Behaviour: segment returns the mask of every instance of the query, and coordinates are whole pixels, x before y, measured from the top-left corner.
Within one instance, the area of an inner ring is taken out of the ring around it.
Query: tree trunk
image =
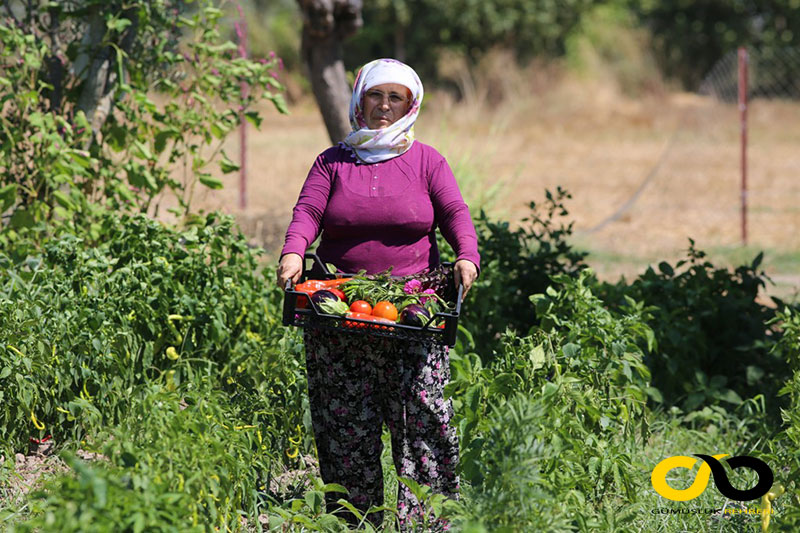
[[[349,120],[349,103],[351,92],[346,76],[341,50],[341,44],[335,34],[328,35],[324,40],[312,39],[308,38],[308,31],[304,29],[303,38],[306,64],[309,70],[312,89],[322,115],[331,142],[335,144],[344,139],[351,130]]]
[[[100,9],[96,8],[91,13],[86,33],[82,42],[86,48],[75,61],[77,75],[82,76],[81,71],[77,69],[86,62],[86,81],[78,102],[78,109],[83,111],[92,129],[93,137],[97,136],[113,108],[118,85],[125,80],[118,80],[114,53],[112,48],[102,44],[107,30],[105,20],[101,14]],[[137,33],[138,19],[135,8],[129,8],[122,14],[132,22],[119,44],[120,49],[128,54],[131,50]],[[92,141],[90,137],[87,141],[87,148]]]
[[[349,103],[351,91],[347,78],[342,57],[342,41],[357,31],[362,25],[361,14],[362,0],[297,0],[304,16],[304,22],[302,42],[302,55],[308,69],[313,92],[324,120],[331,142],[335,144],[344,139],[351,129],[349,122]]]

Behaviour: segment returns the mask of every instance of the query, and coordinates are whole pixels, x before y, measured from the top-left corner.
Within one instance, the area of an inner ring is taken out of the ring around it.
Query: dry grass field
[[[635,275],[649,264],[681,257],[690,237],[717,263],[731,265],[752,259],[758,251],[765,250],[765,269],[777,283],[766,292],[790,297],[800,283],[800,179],[800,103],[755,100],[749,109],[748,247],[741,246],[739,125],[737,106],[692,94],[663,92],[633,99],[622,95],[611,85],[563,79],[542,87],[530,80],[504,88],[500,99],[487,86],[473,91],[470,97],[457,103],[445,93],[428,94],[417,125],[417,139],[437,147],[448,159],[473,210],[482,205],[496,216],[515,222],[527,215],[529,201],[543,199],[544,190],[564,186],[573,196],[567,207],[574,224],[576,245],[590,252],[589,263],[606,279]],[[273,251],[279,246],[296,197],[314,157],[329,145],[319,113],[310,99],[301,99],[286,117],[265,106],[265,119],[260,132],[251,127],[248,133],[248,204],[245,210],[238,209],[238,173],[223,177],[227,187],[220,191],[200,190],[195,200],[197,206],[233,213],[254,241]],[[233,159],[239,150],[238,134],[228,141],[227,152]],[[620,211],[646,179],[646,184],[629,208]]]

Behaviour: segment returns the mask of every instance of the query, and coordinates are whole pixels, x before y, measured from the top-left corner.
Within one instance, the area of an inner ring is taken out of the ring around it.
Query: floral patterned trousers
[[[408,477],[440,494],[456,498],[460,483],[455,471],[458,459],[457,431],[449,424],[453,414],[451,402],[443,398],[443,389],[450,377],[448,348],[431,343],[312,329],[306,329],[304,333],[311,414],[322,479],[326,483],[339,483],[349,490],[348,501],[361,510],[383,504],[384,487],[381,460],[383,422],[389,427],[394,462],[398,476]],[[412,521],[418,522],[424,511],[408,487],[401,483],[398,488],[398,519],[401,531],[410,531]],[[328,510],[334,509],[341,494],[329,493]],[[367,516],[372,523],[379,526],[383,522],[382,512]],[[437,526],[426,530],[447,529],[441,521]]]

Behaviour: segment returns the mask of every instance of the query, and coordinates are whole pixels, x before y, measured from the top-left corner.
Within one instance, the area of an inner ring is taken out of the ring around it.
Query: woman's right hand
[[[277,271],[277,281],[280,288],[284,290],[287,280],[292,280],[292,284],[296,284],[302,274],[303,266],[303,259],[299,254],[293,253],[288,253],[281,257]]]

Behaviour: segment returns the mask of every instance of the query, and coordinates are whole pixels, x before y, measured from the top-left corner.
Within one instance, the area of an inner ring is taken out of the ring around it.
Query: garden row
[[[322,492],[342,489],[323,485],[309,469],[305,487],[283,487],[275,481],[284,471],[307,467],[306,456],[313,455],[300,334],[281,325],[282,291],[274,285],[274,268],[239,234],[230,218],[210,214],[179,231],[144,217],[107,214],[97,222],[94,237],[62,231],[42,242],[16,242],[0,252],[0,453],[9,459],[28,448],[29,439],[51,436],[69,470],[46,481],[43,490],[1,499],[0,524],[18,532],[58,527],[60,531],[206,531],[293,527],[297,530],[345,530],[343,523],[322,508]],[[476,219],[483,259],[482,275],[467,300],[456,347],[451,352],[452,380],[447,389],[454,402],[461,445],[462,499],[450,502],[414,487],[435,514],[446,514],[460,531],[620,531],[712,531],[754,527],[761,518],[748,515],[655,515],[654,510],[679,508],[653,492],[648,473],[667,456],[700,453],[758,456],[768,463],[787,493],[777,498],[770,530],[790,531],[800,523],[797,489],[800,459],[800,319],[795,308],[780,301],[775,309],[756,303],[755,293],[763,282],[756,262],[733,271],[715,268],[692,248],[685,262],[647,271],[631,283],[600,284],[568,241],[571,228],[560,223],[565,195],[561,190],[533,209],[527,225],[516,230],[480,215]],[[717,508],[732,504],[709,488],[692,507]],[[0,464],[0,483],[14,475],[13,460]],[[103,459],[87,463],[76,456],[78,450],[100,453]],[[752,474],[732,472],[733,485],[752,483]]]

